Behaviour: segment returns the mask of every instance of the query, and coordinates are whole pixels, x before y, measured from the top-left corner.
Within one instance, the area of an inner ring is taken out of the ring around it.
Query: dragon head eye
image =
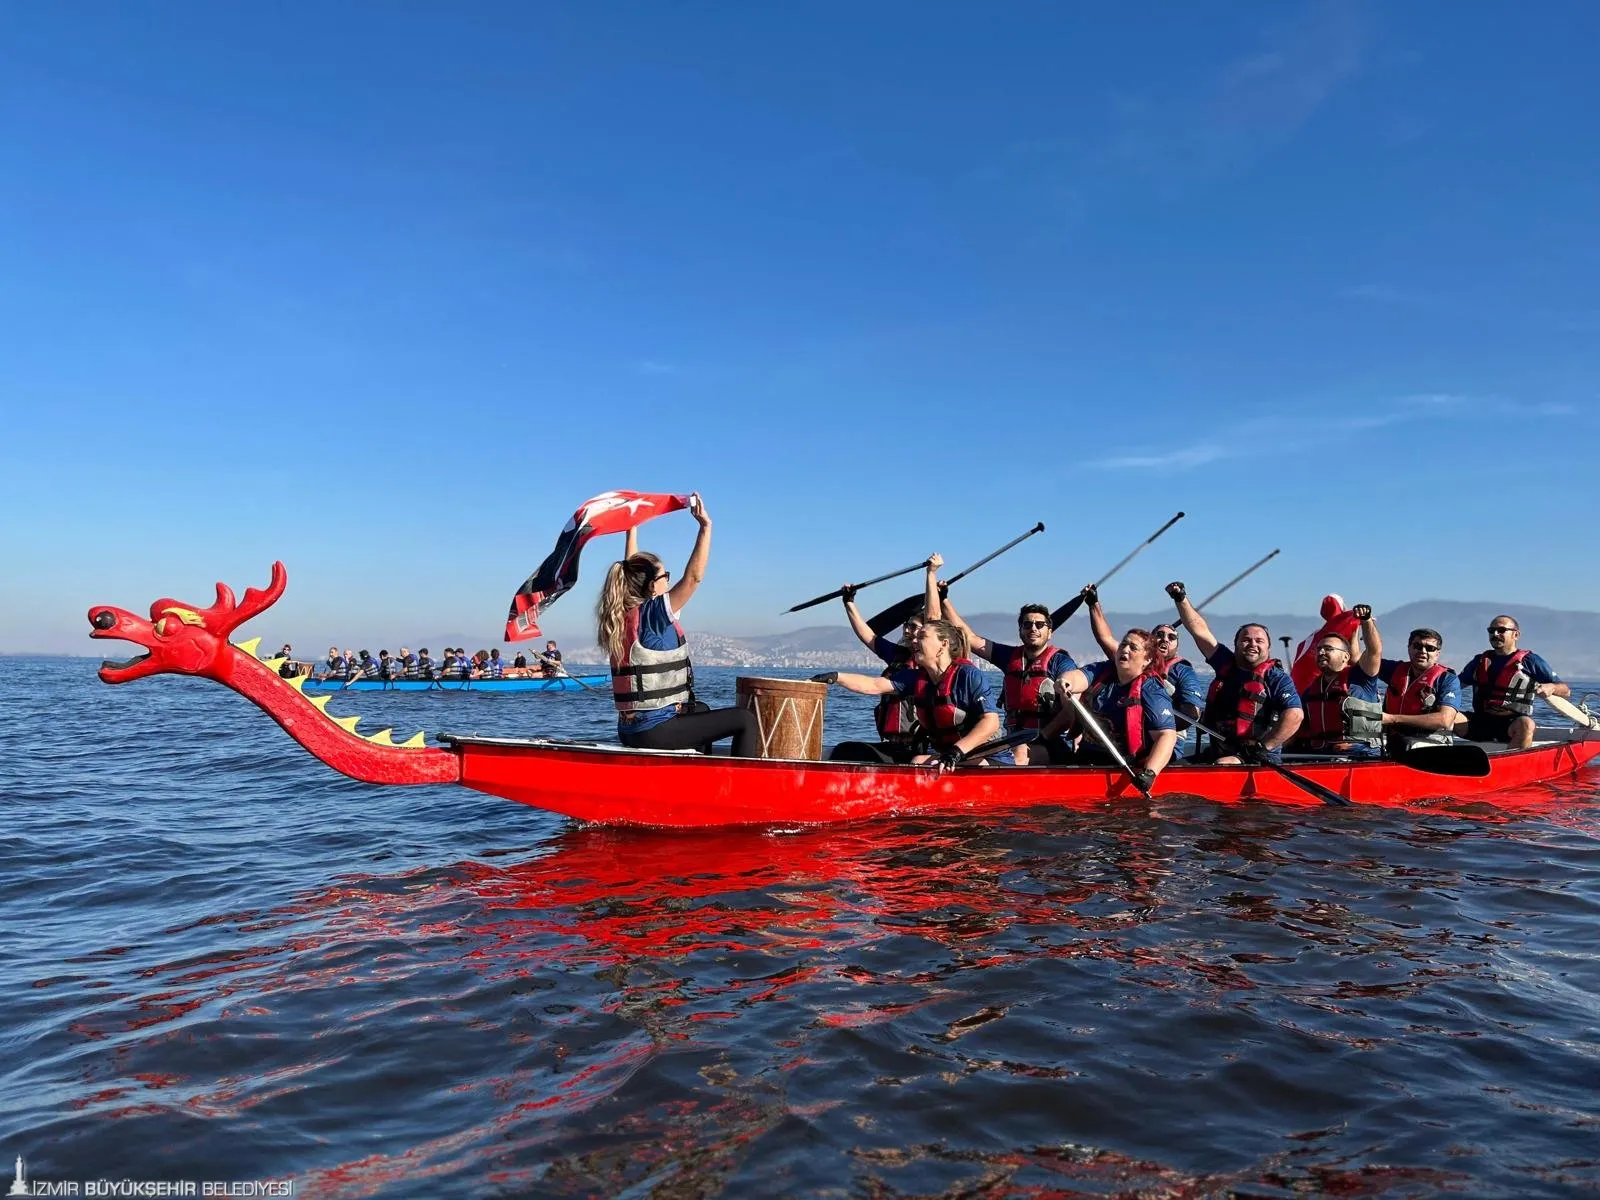
[[[116,616],[111,610],[100,610],[93,618],[93,625],[99,630],[110,630],[116,623]]]

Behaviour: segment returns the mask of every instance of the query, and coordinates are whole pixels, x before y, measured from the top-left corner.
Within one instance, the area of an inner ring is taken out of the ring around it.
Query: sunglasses
[[[1520,632],[1516,627],[1488,627],[1487,632],[1491,636],[1498,634],[1506,635]]]
[[[1441,646],[1436,644],[1417,642],[1410,643],[1410,649],[1414,651],[1419,651],[1427,653],[1436,653],[1440,651]]]
[[[1156,640],[1161,641],[1178,641],[1178,636],[1175,632],[1165,631],[1158,631],[1153,635]]]
[[[670,579],[670,571],[662,571],[654,577],[653,582],[661,581]]]
[[[1032,628],[1045,628],[1049,627],[1049,622],[1045,620],[1018,620],[1018,627],[1023,629]]]

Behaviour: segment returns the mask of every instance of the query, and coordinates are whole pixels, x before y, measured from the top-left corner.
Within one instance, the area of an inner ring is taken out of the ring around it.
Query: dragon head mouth
[[[286,578],[281,562],[273,564],[271,585],[264,591],[247,588],[243,604],[236,603],[232,590],[219,582],[216,603],[202,610],[166,597],[151,604],[149,620],[114,606],[96,605],[87,612],[92,638],[128,641],[145,651],[126,660],[104,660],[98,673],[102,682],[117,684],[161,673],[196,675],[225,681],[228,670],[229,634],[247,619],[269,607],[282,593]]]

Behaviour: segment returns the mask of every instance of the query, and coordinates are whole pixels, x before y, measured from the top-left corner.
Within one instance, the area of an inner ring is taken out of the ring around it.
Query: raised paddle
[[[1093,735],[1135,786],[1147,799],[1151,799],[1150,784],[1144,776],[1149,772],[1136,772],[1099,722],[1083,705],[1076,694],[1068,692],[1067,699],[1078,715],[1080,721]]]
[[[1254,761],[1245,765],[1265,767],[1278,773],[1303,790],[1327,804],[1339,806],[1349,806],[1351,801],[1326,787],[1276,763],[1268,761]],[[1233,740],[1226,738],[1195,719],[1181,716],[1180,717],[1211,737],[1219,744],[1229,743]]]
[[[921,608],[925,598],[925,593],[918,593],[907,597],[872,617],[867,623],[874,633],[880,637],[904,623],[910,616]],[[1039,522],[1033,528],[987,555],[944,582],[944,587],[948,587],[1032,536],[1044,530],[1044,522]]]
[[[924,560],[911,566],[856,584],[849,585],[850,589],[857,590],[925,568],[929,560]],[[791,607],[786,612],[791,613],[800,611],[840,597],[845,594],[845,589],[837,589]]]
[[[1097,588],[1105,583],[1123,567],[1186,515],[1183,511],[1179,512],[1108,571],[1094,584]],[[1058,628],[1076,612],[1084,601],[1081,593],[1050,614],[1052,627]]]
[[[1195,607],[1203,610],[1218,598],[1280,553],[1280,549],[1275,549],[1226,583],[1197,605]]]

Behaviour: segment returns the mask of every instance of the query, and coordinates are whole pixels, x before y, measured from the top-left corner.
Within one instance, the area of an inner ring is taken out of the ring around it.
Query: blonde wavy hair
[[[604,648],[613,662],[619,661],[627,649],[624,639],[625,616],[629,609],[639,606],[649,599],[653,583],[662,570],[661,560],[650,552],[638,552],[623,561],[614,562],[609,568],[598,599],[595,611],[598,645]]]

